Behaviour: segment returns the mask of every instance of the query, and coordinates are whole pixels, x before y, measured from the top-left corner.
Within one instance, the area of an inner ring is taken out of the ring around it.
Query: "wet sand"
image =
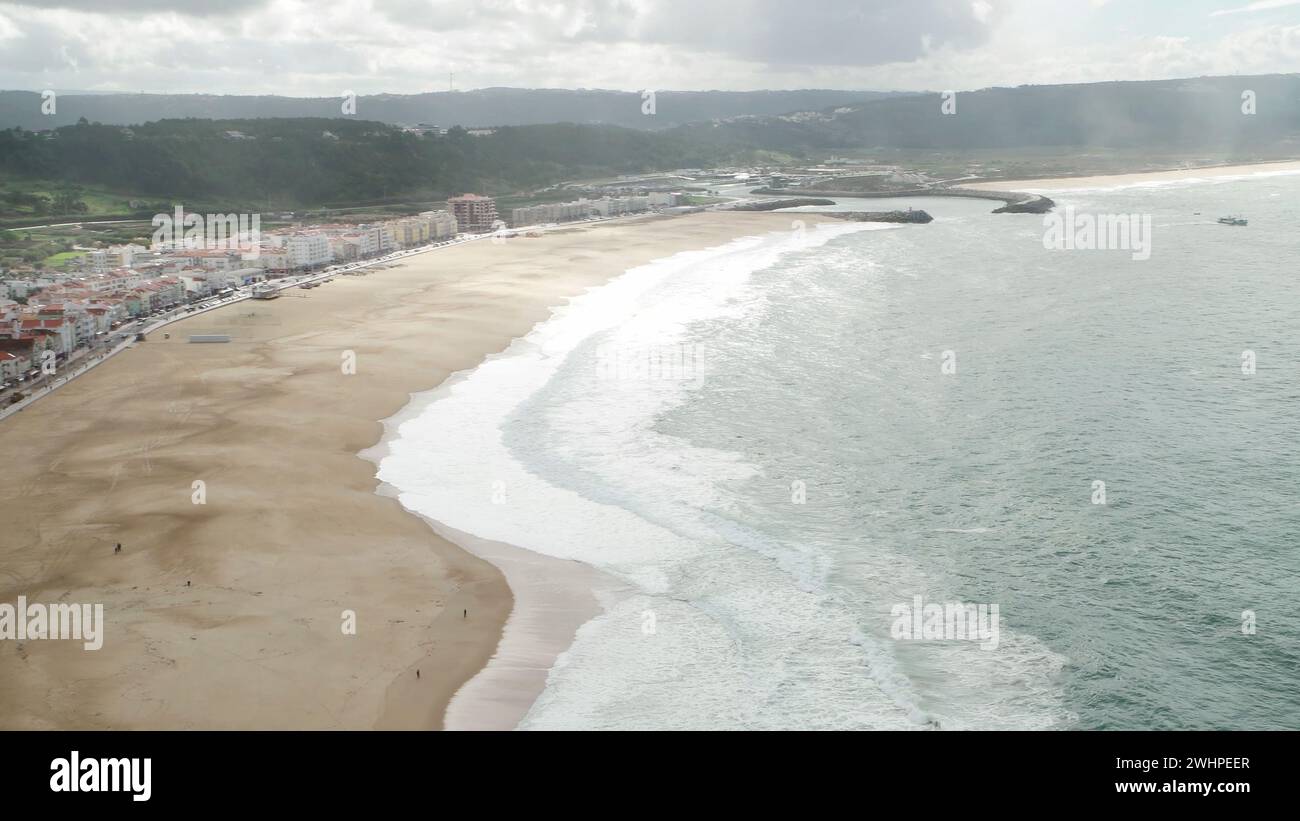
[[[682,251],[719,245],[735,237],[791,228],[789,214],[706,214],[568,227],[536,238],[474,242],[411,257],[399,265],[265,301],[249,301],[177,323],[77,380],[0,424],[7,469],[0,477],[0,601],[103,603],[107,622],[103,650],[87,651],[75,641],[0,641],[0,728],[439,728],[451,697],[499,652],[497,672],[473,684],[458,701],[451,725],[469,729],[511,727],[537,694],[550,663],[597,607],[593,572],[506,547],[485,547],[489,561],[513,550],[539,584],[520,587],[517,601],[497,566],[454,545],[377,488],[374,464],[359,455],[381,440],[384,424],[417,393],[505,348],[566,300],[636,265]],[[193,333],[228,333],[231,343],[190,344]],[[343,631],[355,613],[355,636]]]

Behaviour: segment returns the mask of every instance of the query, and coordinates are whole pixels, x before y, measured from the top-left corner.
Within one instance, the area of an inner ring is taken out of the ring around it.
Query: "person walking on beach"
[[[114,553],[119,555],[122,551],[122,547],[121,543],[117,543],[115,549]]]
[[[417,674],[417,681],[420,677],[420,671],[418,667],[416,672]]]
[[[467,618],[467,609],[464,609],[463,612],[463,618]]]

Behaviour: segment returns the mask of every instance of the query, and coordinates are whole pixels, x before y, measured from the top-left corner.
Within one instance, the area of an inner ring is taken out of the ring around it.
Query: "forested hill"
[[[677,133],[701,141],[737,142],[789,152],[874,147],[913,149],[964,149],[1042,147],[1146,148],[1154,152],[1183,150],[1248,148],[1296,141],[1300,136],[1300,74],[1220,77],[1162,81],[1026,86],[956,93],[946,114],[941,93],[884,99],[794,116],[737,118],[721,124],[683,126]]]
[[[602,126],[548,125],[499,128],[493,135],[474,136],[457,127],[444,136],[416,135],[376,121],[310,119],[168,120],[129,127],[84,123],[41,133],[16,129],[0,132],[0,175],[101,186],[144,194],[224,200],[255,205],[356,202],[417,195],[433,198],[466,191],[501,193],[531,189],[566,179],[689,166],[707,166],[728,158],[736,148],[714,143],[703,150],[674,135]]]
[[[126,127],[84,122],[43,132],[0,130],[0,173],[7,177],[99,186],[142,194],[223,200],[259,206],[377,201],[395,198],[433,199],[467,190],[498,194],[535,189],[562,180],[839,153],[871,154],[876,148],[936,150],[1054,148],[1064,153],[1112,148],[1137,149],[1154,157],[1195,152],[1227,158],[1252,153],[1300,155],[1300,74],[1146,82],[1022,87],[957,93],[947,114],[940,94],[899,97],[776,117],[746,116],[661,130],[566,124],[508,126],[480,136],[454,127],[446,135],[413,133],[389,124],[352,118],[172,119]]]
[[[562,122],[617,125],[646,130],[660,130],[691,122],[746,115],[774,115],[792,111],[815,110],[887,97],[889,93],[823,90],[758,91],[656,91],[652,115],[648,113],[642,93],[601,90],[492,88],[460,92],[439,92],[407,95],[387,94],[358,96],[354,112],[343,112],[341,97],[315,98],[190,94],[58,94],[52,114],[43,113],[41,95],[31,91],[0,91],[0,128],[20,127],[35,130],[73,124],[83,117],[91,122],[122,125],[176,118],[224,119],[334,117],[352,114],[358,119],[408,125],[427,123],[449,128],[458,124],[465,127],[542,124]]]

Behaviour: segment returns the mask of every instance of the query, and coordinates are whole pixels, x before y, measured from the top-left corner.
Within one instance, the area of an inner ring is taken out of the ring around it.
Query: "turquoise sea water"
[[[462,529],[595,565],[626,582],[630,592],[582,630],[522,727],[847,728],[1300,728],[1300,176],[1053,193],[1077,212],[1151,215],[1150,259],[1134,260],[1128,250],[1046,250],[1041,216],[991,214],[988,201],[918,200],[936,222],[876,230],[803,228],[628,274],[584,309],[582,301],[463,382],[402,431],[382,472],[410,506]],[[894,607],[924,601],[998,605],[1001,635],[995,650],[971,641],[903,641],[891,635]],[[688,352],[670,372],[611,369],[611,350],[635,361],[645,352]],[[496,482],[511,490],[506,505],[457,488]],[[1246,229],[1214,224],[1229,212],[1249,216]],[[1243,352],[1253,352],[1255,373],[1242,373]],[[846,210],[879,207],[845,200]]]

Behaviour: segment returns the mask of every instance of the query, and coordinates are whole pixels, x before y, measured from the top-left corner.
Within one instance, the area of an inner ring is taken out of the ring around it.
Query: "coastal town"
[[[160,239],[155,231],[154,241],[79,248],[62,269],[31,268],[0,271],[0,410],[22,403],[66,373],[93,364],[125,344],[168,321],[244,298],[266,298],[312,274],[346,273],[399,255],[490,235],[516,238],[516,231],[569,221],[606,219],[678,208],[681,194],[655,191],[624,196],[601,196],[511,209],[509,223],[500,218],[494,198],[471,192],[447,199],[447,208],[364,223],[329,222],[291,225],[265,230],[247,230],[247,220],[238,223],[242,230],[215,238],[211,231]]]
[[[0,414],[11,412],[77,373],[172,320],[247,298],[274,298],[287,286],[311,287],[333,274],[351,274],[411,253],[487,236],[506,239],[535,236],[538,229],[566,223],[653,214],[680,214],[709,209],[763,210],[833,203],[809,196],[869,198],[924,195],[974,196],[1004,201],[1003,211],[1046,210],[1052,201],[1015,192],[972,191],[959,185],[998,170],[974,164],[946,178],[894,165],[833,159],[815,165],[694,168],[594,182],[561,184],[530,193],[522,204],[502,210],[493,196],[468,192],[447,198],[444,208],[388,217],[352,218],[342,214],[284,213],[266,216],[275,226],[261,231],[260,215],[188,214],[178,205],[174,215],[157,214],[152,224],[170,226],[138,241],[71,246],[58,267],[29,265],[0,270]],[[906,212],[844,212],[837,217],[890,222],[928,222],[929,214]]]
[[[148,320],[181,315],[221,303],[255,285],[325,268],[331,264],[376,258],[395,251],[451,241],[461,232],[451,211],[434,211],[373,224],[291,227],[213,241],[204,236],[146,245],[129,243],[86,249],[63,270],[7,271],[0,284],[0,406],[22,401],[41,381],[87,358],[94,359],[136,333]]]
[[[9,806],[159,805],[172,812],[287,804],[296,812],[442,803],[499,782],[525,800],[577,782],[574,756],[495,767],[536,733],[599,733],[630,748],[593,769],[628,772],[633,732],[752,747],[841,732],[883,743],[838,763],[806,755],[781,768],[792,777],[869,771],[913,810],[933,804],[936,752],[1001,767],[980,793],[1007,807],[1114,806],[1120,793],[1198,794],[1217,809],[1286,792],[1287,732],[1300,732],[1300,553],[1295,549],[1300,308],[1300,0],[716,0],[319,0],[0,2],[0,277],[0,729],[10,733],[0,757]],[[687,749],[654,787],[670,794],[709,762]],[[974,809],[972,789],[943,791]]]

